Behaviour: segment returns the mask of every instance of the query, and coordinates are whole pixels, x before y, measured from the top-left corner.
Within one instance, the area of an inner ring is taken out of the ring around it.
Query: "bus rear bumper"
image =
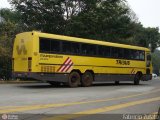
[[[68,78],[67,80],[68,76],[68,74],[63,74],[49,73],[37,73],[23,72],[12,72],[12,78],[19,79],[29,79],[27,80],[31,79],[43,81],[48,81],[63,82],[67,82]]]

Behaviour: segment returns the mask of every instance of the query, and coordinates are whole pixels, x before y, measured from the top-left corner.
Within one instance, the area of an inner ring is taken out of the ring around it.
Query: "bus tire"
[[[91,86],[94,78],[93,79],[93,74],[91,72],[87,71],[82,75],[81,85],[84,87],[88,87]]]
[[[139,85],[140,83],[141,75],[138,73],[137,73],[134,78],[134,85]]]
[[[80,83],[81,77],[79,73],[75,71],[74,71],[69,74],[68,83],[69,87],[73,87],[71,88],[75,87],[78,87],[79,83]]]

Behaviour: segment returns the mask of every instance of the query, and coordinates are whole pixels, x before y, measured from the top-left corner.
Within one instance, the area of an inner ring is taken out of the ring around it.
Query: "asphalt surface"
[[[142,116],[146,115],[146,120],[150,120],[157,116],[156,115],[160,106],[160,79],[156,78],[151,81],[143,82],[139,85],[133,85],[133,83],[120,83],[120,85],[116,85],[112,83],[105,83],[101,84],[97,83],[90,87],[86,87],[70,88],[66,86],[55,87],[50,85],[46,83],[41,83],[19,84],[0,84],[0,120],[5,118],[9,119],[28,120],[117,120],[124,119],[129,120],[142,118]]]

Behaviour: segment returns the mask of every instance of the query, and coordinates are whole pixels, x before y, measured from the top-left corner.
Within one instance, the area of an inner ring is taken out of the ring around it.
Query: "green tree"
[[[15,9],[20,12],[20,14],[22,18],[23,23],[31,30],[33,29],[35,30],[39,30],[44,32],[55,33],[62,33],[62,32],[64,28],[65,23],[64,16],[63,17],[64,12],[63,8],[62,3],[64,0],[25,0],[12,0],[11,3],[13,6],[14,4]]]
[[[12,11],[9,9],[1,9],[0,12],[1,19],[0,26],[0,59],[1,57],[0,62],[0,78],[4,78],[9,79],[11,76],[12,62],[11,64],[12,59],[12,55],[13,41],[15,37],[16,34],[22,31],[26,31],[25,30],[22,23],[20,22],[19,17],[20,17],[18,12],[14,11]]]
[[[83,6],[83,10],[76,16],[72,16],[72,19],[69,20],[68,23],[66,30],[66,33],[69,35],[81,37],[97,39],[108,41],[123,43],[128,43],[127,39],[125,39],[133,35],[132,26],[133,28],[132,20],[130,16],[130,10],[125,1],[126,0],[93,0],[92,2],[85,0],[85,5]]]
[[[153,54],[152,52],[152,58],[153,68],[153,72],[159,75],[160,67],[160,60],[159,62],[160,58],[160,52],[157,48],[154,52]]]
[[[54,0],[56,1],[50,0],[26,0],[28,1],[20,0],[11,0],[11,4],[15,6],[16,10],[19,11],[22,17],[22,21],[28,26],[32,29],[40,30],[41,31],[45,32],[63,34],[81,37],[99,39],[116,42],[126,42],[125,40],[132,35],[132,21],[130,16],[130,10],[125,1],[126,0],[70,0]],[[120,40],[122,41],[117,41]]]
[[[11,39],[10,34],[13,34],[10,32],[12,28],[13,29],[14,29],[14,25],[13,24],[9,22],[4,22],[6,23],[0,23],[0,59],[1,57],[0,62],[0,78],[6,78],[8,79],[10,77],[11,73],[11,63],[12,53],[11,55],[12,51],[12,37]]]
[[[160,41],[160,37],[159,28],[153,28],[147,27],[149,28],[145,28],[139,23],[134,25],[135,26],[133,39],[135,45],[137,45],[145,47],[150,48],[153,53],[154,51],[159,45]]]
[[[9,21],[13,23],[19,23],[19,22],[21,18],[20,14],[16,11],[13,11],[7,8],[4,8],[0,10],[0,12],[1,18],[2,16],[5,21]]]

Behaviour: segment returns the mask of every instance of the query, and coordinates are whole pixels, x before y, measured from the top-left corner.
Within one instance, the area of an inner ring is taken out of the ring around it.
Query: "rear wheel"
[[[91,86],[94,78],[93,79],[93,74],[91,72],[87,71],[82,75],[82,79],[81,83],[83,87],[87,87]]]
[[[141,74],[137,73],[135,76],[134,81],[134,85],[139,85],[140,84]]]
[[[68,80],[68,85],[71,87],[78,87],[79,83],[80,83],[81,77],[79,73],[75,71],[74,71],[70,73]]]

